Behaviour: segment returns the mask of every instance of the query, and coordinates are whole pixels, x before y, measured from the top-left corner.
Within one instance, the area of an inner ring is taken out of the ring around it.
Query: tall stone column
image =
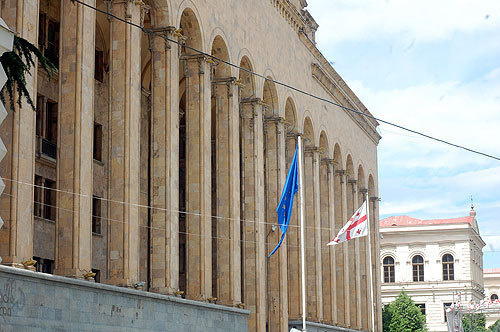
[[[334,308],[336,307],[334,303],[334,297],[336,292],[334,287],[335,281],[334,264],[334,248],[325,246],[335,235],[332,235],[334,231],[333,202],[333,186],[332,171],[331,166],[334,160],[322,158],[320,168],[320,193],[321,239],[320,244],[322,253],[321,257],[322,275],[322,285],[323,311],[323,321],[330,324],[334,324]]]
[[[381,322],[382,313],[380,287],[381,282],[380,278],[381,274],[381,268],[379,263],[380,261],[379,257],[380,253],[379,221],[378,210],[378,204],[379,198],[375,196],[370,196],[370,203],[371,208],[370,212],[371,220],[371,225],[372,246],[371,250],[372,258],[372,265],[371,267],[373,275],[373,285],[372,283],[374,297],[375,325],[374,330],[381,331],[382,329],[382,320]],[[374,192],[369,194],[375,194]]]
[[[323,319],[323,294],[322,263],[322,252],[321,229],[321,221],[320,182],[320,151],[317,147],[313,152],[313,165],[314,197],[314,216],[315,214],[314,225],[315,243],[316,269],[315,273],[316,281],[316,296],[317,300],[316,304],[317,320],[321,322]]]
[[[340,326],[346,326],[348,321],[347,314],[349,308],[346,304],[346,298],[349,293],[348,285],[346,278],[347,263],[346,259],[347,257],[344,252],[345,250],[345,244],[334,246],[335,260],[336,264],[335,269],[336,286],[335,291],[336,292],[337,322]],[[334,170],[334,193],[335,215],[335,221],[334,236],[338,233],[345,223],[344,218],[345,205],[344,194],[345,170],[339,170]]]
[[[361,309],[362,319],[362,328],[368,330],[370,326],[370,308],[371,304],[370,291],[370,282],[368,273],[369,263],[368,240],[368,236],[366,237],[360,238],[360,257],[361,267],[360,271],[361,277],[361,293],[362,299],[361,301],[362,305]],[[360,194],[359,196],[360,200],[357,202],[364,202],[369,189],[363,188],[359,190]],[[370,207],[370,202],[367,206]]]
[[[184,67],[186,90],[186,204],[187,262],[186,281],[187,298],[197,300],[206,300],[212,297],[212,244],[211,177],[211,123],[210,100],[210,85],[205,57],[201,55],[189,55],[180,57]]]
[[[20,263],[33,257],[33,203],[34,191],[32,185],[34,181],[35,147],[35,113],[30,106],[23,100],[21,109],[16,104],[14,113],[9,109],[10,105],[5,105],[8,114],[0,127],[1,138],[7,149],[7,153],[0,163],[0,172],[5,186],[3,194],[0,198],[0,204],[1,214],[4,224],[0,229],[0,254],[3,264],[22,267]],[[36,46],[38,37],[38,22],[39,0],[20,1],[16,0],[7,0],[2,3],[1,15],[8,27]],[[31,75],[26,75],[26,87],[32,99],[36,102],[37,68],[32,68]]]
[[[110,220],[108,224],[108,251],[109,281],[113,284],[123,286],[130,286],[139,280],[139,231],[138,227],[139,179],[140,162],[139,158],[140,134],[141,64],[141,30],[114,19],[111,23],[110,61],[111,109],[109,123],[110,132],[109,186],[109,212]],[[111,3],[113,14],[135,24],[140,24],[141,10],[139,3],[131,0],[116,0]]]
[[[355,238],[353,242],[354,246],[354,252],[350,252],[354,254],[354,263],[355,289],[355,301],[351,301],[354,305],[353,309],[355,310],[354,324],[353,326],[357,328],[361,328],[361,291],[360,293],[361,285],[361,270],[360,247],[360,238]],[[359,208],[357,188],[357,180],[351,179],[353,180],[349,180],[349,184],[351,187],[349,191],[352,195],[353,209],[353,213]]]
[[[329,212],[329,218],[330,236],[328,241],[332,239],[336,236],[335,217],[336,202],[338,199],[335,194],[335,176],[334,159],[327,159],[327,180],[329,200],[328,202]],[[332,314],[331,321],[334,325],[338,323],[337,294],[337,275],[336,271],[337,261],[342,259],[342,257],[337,258],[336,253],[337,253],[335,248],[329,249],[330,265],[330,301],[331,305],[330,306]]]
[[[284,127],[283,118],[277,117],[265,119],[266,172],[266,193],[267,205],[266,213],[267,255],[271,252],[279,241],[282,235],[281,231],[279,230],[276,210],[279,202],[286,177],[285,156]],[[285,239],[280,249],[272,256],[268,260],[268,270],[267,274],[268,282],[268,306],[269,310],[268,319],[268,326],[270,331],[288,331],[288,309],[287,266],[287,240]],[[276,227],[274,232],[272,227]]]
[[[314,321],[318,321],[319,317],[318,306],[319,299],[318,295],[317,268],[318,263],[317,258],[317,237],[316,233],[317,213],[316,204],[315,167],[315,163],[317,151],[317,147],[306,147],[304,153],[304,188],[305,195],[304,199],[305,207],[305,231],[306,279],[306,291],[307,319]]]
[[[266,285],[265,223],[263,145],[263,120],[262,103],[260,99],[247,99],[242,101],[240,105],[241,109],[242,151],[242,186],[243,190],[242,219],[243,225],[242,229],[243,263],[242,270],[244,283],[243,287],[245,308],[251,311],[248,326],[248,331],[266,331]]]
[[[58,190],[57,201],[60,208],[57,212],[56,233],[56,259],[55,274],[79,277],[92,271],[92,240],[91,236],[92,204],[92,185],[93,149],[91,142],[93,141],[94,101],[94,52],[88,52],[95,49],[95,11],[80,4],[65,1],[61,1],[61,37],[59,90],[60,94],[58,129],[59,151],[57,165]],[[86,0],[89,5],[94,6],[96,1]]]
[[[231,77],[227,78],[217,78],[212,80],[212,86],[214,90],[215,101],[216,141],[216,188],[212,188],[217,194],[216,210],[217,250],[217,294],[213,294],[221,304],[232,306],[241,303],[241,271],[240,248],[240,220],[239,208],[240,204],[239,191],[240,184],[239,179],[239,146],[238,142],[239,128],[238,124],[239,114],[235,93],[237,88],[235,84],[236,78]]]
[[[179,287],[179,240],[178,231],[179,225],[178,212],[178,173],[177,169],[178,161],[178,89],[172,94],[173,87],[178,85],[173,83],[172,77],[177,77],[178,67],[178,61],[172,61],[173,57],[177,55],[177,45],[166,41],[162,36],[170,37],[174,27],[152,28],[156,33],[161,35],[150,34],[151,63],[152,67],[151,96],[151,194],[151,241],[152,245],[151,252],[151,291],[167,294],[173,294]]]
[[[352,320],[354,313],[351,309],[352,292],[355,291],[355,284],[351,278],[350,272],[352,268],[353,261],[350,257],[349,243],[348,241],[343,243],[342,247],[343,251],[344,259],[344,301],[345,325],[352,328]],[[342,208],[343,216],[339,230],[346,223],[350,217],[349,213],[351,212],[348,203],[348,197],[347,182],[348,178],[343,170],[343,178],[341,182],[342,190]]]
[[[300,230],[299,213],[300,209],[299,202],[299,196],[297,192],[295,199],[296,203],[294,203],[286,238],[288,262],[287,266],[288,284],[288,298],[289,302],[288,307],[289,320],[297,320],[301,318],[301,273],[300,244]],[[287,172],[293,159],[297,143],[297,134],[292,133],[288,133],[286,140],[286,166]]]

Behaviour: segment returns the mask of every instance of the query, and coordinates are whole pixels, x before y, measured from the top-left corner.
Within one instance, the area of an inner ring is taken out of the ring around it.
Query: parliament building
[[[318,49],[314,38],[318,25],[307,10],[306,0],[80,0],[0,0],[0,15],[9,28],[35,45],[59,68],[51,78],[41,68],[34,68],[26,82],[36,109],[23,100],[22,107],[6,105],[8,115],[0,126],[0,136],[8,152],[0,163],[0,175],[6,187],[0,197],[0,253],[2,265],[24,268],[26,261],[35,260],[35,271],[83,280],[248,310],[248,331],[287,331],[302,319],[299,209],[297,197],[284,245],[268,260],[267,256],[281,239],[276,210],[299,135],[304,139],[304,186],[306,262],[306,314],[311,326],[340,327],[351,330],[382,331],[380,286],[377,151],[380,136],[368,110]],[[366,236],[331,248],[326,245],[363,202],[366,193],[370,203],[372,252]],[[373,263],[373,283],[369,280],[369,256]],[[303,94],[300,90],[316,95],[319,99]],[[373,288],[375,302],[369,297]],[[342,34],[342,28],[330,33]]]

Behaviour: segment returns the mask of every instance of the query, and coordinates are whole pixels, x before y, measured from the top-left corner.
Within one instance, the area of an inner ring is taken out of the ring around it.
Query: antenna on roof
[[[471,194],[471,210],[474,210],[473,197]]]

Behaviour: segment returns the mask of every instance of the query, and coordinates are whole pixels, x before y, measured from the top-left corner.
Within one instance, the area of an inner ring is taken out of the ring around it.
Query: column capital
[[[368,189],[366,188],[363,188],[359,189],[360,193],[365,194],[369,193],[368,192]]]
[[[348,183],[351,184],[355,185],[357,182],[357,180],[355,179],[348,179]]]
[[[220,78],[214,78],[210,81],[214,84],[227,85],[231,85],[236,84],[237,78],[235,77],[222,77]]]
[[[199,53],[201,54],[194,54],[182,55],[178,58],[181,60],[190,61],[207,61],[207,56],[203,54]]]
[[[279,116],[269,116],[271,117],[267,117],[263,120],[267,123],[278,123],[276,124],[284,123],[284,118],[283,118]]]
[[[287,133],[287,137],[289,138],[293,138],[297,139],[298,136],[302,136],[303,135],[302,133],[290,131],[290,132]]]
[[[345,182],[344,179],[346,175],[346,170],[341,169],[339,170],[335,170],[334,174],[339,176],[340,178],[340,183],[343,184]]]
[[[261,98],[256,98],[252,97],[250,98],[244,98],[239,102],[242,104],[250,104],[254,106],[257,105],[262,105],[264,104]]]
[[[370,199],[370,201],[375,202],[379,201],[381,199],[379,197],[375,196],[371,196]]]

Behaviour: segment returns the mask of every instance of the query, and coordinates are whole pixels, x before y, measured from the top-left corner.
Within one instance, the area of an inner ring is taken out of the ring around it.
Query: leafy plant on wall
[[[57,67],[46,57],[42,53],[38,48],[26,40],[18,36],[14,36],[13,51],[4,53],[0,58],[0,63],[3,67],[7,76],[7,81],[0,94],[0,100],[5,104],[7,97],[9,102],[11,110],[14,111],[16,102],[20,108],[24,97],[28,103],[35,111],[35,106],[26,85],[26,74],[31,75],[30,71],[32,67],[35,67],[35,57],[38,61],[38,64],[47,74],[50,80],[52,75],[57,73]],[[15,91],[17,91],[17,100],[15,100]]]

